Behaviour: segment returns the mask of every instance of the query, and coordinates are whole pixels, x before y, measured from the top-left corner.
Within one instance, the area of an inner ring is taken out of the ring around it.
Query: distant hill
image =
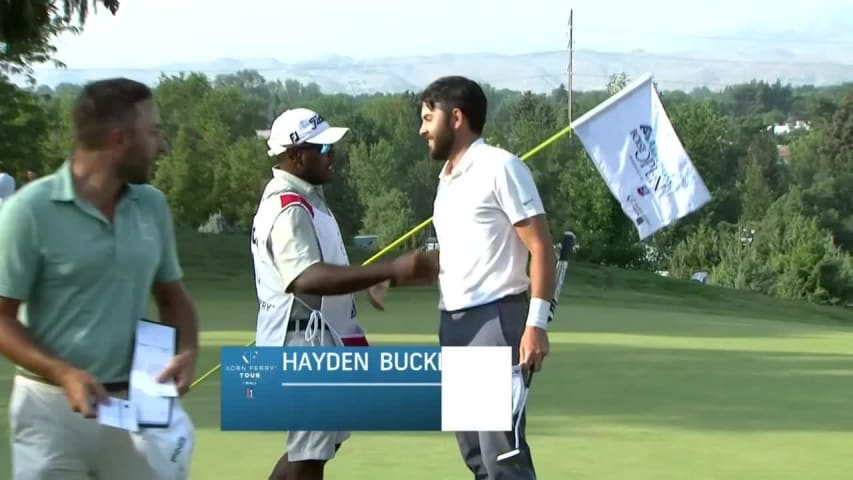
[[[345,57],[325,57],[309,63],[287,64],[271,58],[220,59],[212,62],[169,64],[158,67],[134,69],[36,69],[35,76],[38,83],[53,87],[61,83],[83,83],[93,79],[114,76],[125,76],[154,85],[162,73],[171,74],[194,71],[213,76],[245,69],[256,70],[268,79],[293,79],[303,82],[316,82],[325,93],[358,93],[417,91],[439,75],[462,74],[501,88],[547,92],[567,81],[567,51],[548,51],[520,55],[502,55],[493,53],[382,58],[358,61]],[[821,86],[853,81],[853,49],[847,44],[821,46],[805,45],[801,48],[780,47],[770,40],[748,48],[695,48],[683,52],[660,54],[640,50],[628,52],[605,52],[577,49],[574,55],[574,90],[600,89],[605,86],[609,75],[625,71],[631,77],[651,71],[662,89],[690,90],[702,86],[718,90],[729,84],[748,82],[753,79],[796,85],[810,84]]]

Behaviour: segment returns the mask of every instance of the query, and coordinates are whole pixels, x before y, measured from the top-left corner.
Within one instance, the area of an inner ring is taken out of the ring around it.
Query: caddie
[[[350,266],[344,242],[337,223],[324,198],[323,188],[333,177],[333,146],[347,134],[349,128],[333,127],[317,113],[305,108],[294,108],[283,113],[274,120],[270,130],[268,155],[276,159],[271,178],[266,185],[253,220],[251,246],[254,263],[258,307],[256,346],[368,346],[366,333],[357,320],[354,293],[388,281],[394,286],[416,281],[419,276],[433,277],[432,267],[421,252],[410,252],[391,261],[361,266]],[[334,457],[340,445],[350,437],[350,431],[291,431],[288,435],[286,452],[273,469],[270,479],[305,480],[323,479],[324,464]]]

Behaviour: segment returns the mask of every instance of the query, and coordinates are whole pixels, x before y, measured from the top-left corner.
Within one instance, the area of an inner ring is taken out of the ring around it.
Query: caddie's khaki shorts
[[[288,461],[323,460],[330,460],[335,457],[336,451],[335,447],[350,438],[352,432],[344,431],[289,431],[286,444]],[[313,345],[305,339],[305,330],[288,331],[285,341],[285,346],[304,347]],[[319,330],[314,339],[313,346],[335,346],[334,336],[326,329],[321,342]]]
[[[70,408],[63,390],[59,387],[16,374],[9,406],[9,413],[12,455],[12,480],[138,480],[181,480],[189,478],[189,466],[195,439],[194,427],[177,399],[172,412],[172,425],[166,429],[145,429],[135,433],[99,424],[96,419],[85,418]],[[110,395],[126,399],[126,393],[119,392]]]

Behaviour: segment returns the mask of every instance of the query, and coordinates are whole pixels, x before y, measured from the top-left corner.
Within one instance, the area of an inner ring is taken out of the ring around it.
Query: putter
[[[515,437],[515,448],[497,455],[497,462],[501,464],[509,464],[521,462],[524,454],[520,447],[520,424],[523,413],[526,407],[526,402],[530,387],[533,377],[534,371],[526,365],[521,365],[524,382],[524,388],[520,396],[518,414],[516,418],[513,430]],[[575,235],[570,231],[566,231],[563,236],[556,265],[556,280],[555,293],[551,302],[550,310],[548,320],[549,323],[553,320],[560,293],[563,285],[568,263],[568,258],[574,247]]]

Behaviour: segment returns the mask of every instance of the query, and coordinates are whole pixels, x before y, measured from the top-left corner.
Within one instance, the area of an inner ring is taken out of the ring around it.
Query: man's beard
[[[140,145],[133,145],[126,153],[119,165],[117,169],[119,177],[124,182],[132,184],[147,184],[151,179],[151,174],[150,169],[151,161],[145,159],[145,153]]]
[[[455,139],[455,135],[448,122],[444,129],[434,136],[433,141],[433,147],[430,153],[430,157],[434,160],[439,160],[443,161],[449,158]]]
[[[318,160],[315,164],[312,165],[303,172],[303,179],[315,186],[320,186],[329,183],[333,180],[331,172],[327,169],[330,168],[322,162]]]

